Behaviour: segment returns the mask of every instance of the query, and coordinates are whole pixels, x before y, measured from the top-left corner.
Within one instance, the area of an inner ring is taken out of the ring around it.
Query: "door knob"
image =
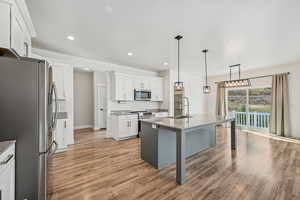
[[[100,107],[100,111],[103,111],[105,109],[101,108]]]

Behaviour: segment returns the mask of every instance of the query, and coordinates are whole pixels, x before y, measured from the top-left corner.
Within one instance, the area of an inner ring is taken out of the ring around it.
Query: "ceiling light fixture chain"
[[[230,70],[230,80],[232,80],[232,68],[238,68],[239,78],[240,81],[241,77],[241,69],[240,68],[241,64],[235,64],[237,65],[233,65],[229,66]]]

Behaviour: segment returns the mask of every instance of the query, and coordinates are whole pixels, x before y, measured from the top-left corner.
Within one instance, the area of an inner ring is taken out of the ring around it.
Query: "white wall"
[[[290,110],[290,114],[292,134],[293,137],[300,137],[300,131],[297,126],[297,123],[299,123],[300,119],[299,113],[300,109],[300,62],[295,64],[290,64],[280,65],[264,68],[254,70],[246,71],[242,73],[243,78],[274,74],[278,73],[291,72],[289,76],[289,94]],[[220,76],[210,77],[209,82],[212,87],[212,93],[205,96],[205,113],[215,113],[216,103],[216,86],[215,81],[221,81],[229,79],[228,75],[222,75]],[[266,86],[271,85],[271,77],[267,78],[259,79],[252,81],[252,86]]]
[[[94,114],[93,110],[94,106],[93,101],[94,98],[93,93],[93,73],[89,72],[74,71],[74,125],[75,129],[80,128],[82,128],[93,127],[94,121]]]
[[[183,81],[184,83],[185,92],[185,96],[189,98],[190,104],[190,112],[192,115],[195,114],[204,114],[205,112],[204,108],[205,106],[205,101],[203,93],[203,83],[204,85],[203,77],[199,76],[197,76],[187,73],[181,72],[180,75],[180,81]],[[174,115],[174,84],[177,80],[177,71],[173,70],[169,70],[163,73],[163,74],[165,78],[165,91],[164,93],[166,101],[162,106],[162,108],[170,109],[169,110],[170,115]]]

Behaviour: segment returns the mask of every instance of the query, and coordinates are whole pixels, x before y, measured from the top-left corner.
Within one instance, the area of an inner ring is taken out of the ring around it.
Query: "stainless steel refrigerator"
[[[43,200],[47,199],[47,172],[48,158],[55,152],[57,144],[54,140],[54,136],[53,132],[56,126],[57,106],[55,85],[52,80],[52,70],[50,66],[46,61],[28,58],[17,58],[0,56],[0,141],[11,140],[16,140],[16,191],[16,200]]]

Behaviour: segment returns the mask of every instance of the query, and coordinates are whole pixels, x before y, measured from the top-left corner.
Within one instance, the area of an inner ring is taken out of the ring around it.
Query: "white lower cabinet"
[[[120,140],[136,136],[138,135],[138,119],[137,115],[112,115],[111,118],[111,131],[112,131],[111,135],[114,139],[119,140]]]
[[[55,141],[56,141],[58,146],[57,147],[57,151],[55,152],[62,152],[67,150],[66,133],[66,120],[60,119],[57,122],[57,126],[55,132]]]
[[[9,149],[0,155],[0,195],[1,195],[0,199],[3,200],[14,200],[15,198],[15,149],[13,144]]]

